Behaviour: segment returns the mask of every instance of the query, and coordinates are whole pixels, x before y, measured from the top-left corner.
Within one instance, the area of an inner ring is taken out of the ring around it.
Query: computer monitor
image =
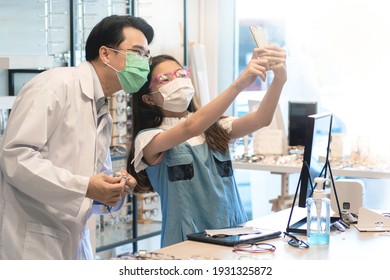
[[[288,105],[288,142],[289,146],[304,146],[305,142],[306,128],[307,117],[317,113],[317,102],[294,102],[290,101]]]
[[[311,196],[315,187],[314,178],[319,177],[327,178],[327,165],[329,157],[331,134],[333,115],[330,113],[323,113],[307,116],[307,122],[303,160],[303,165],[300,178],[301,182],[298,205],[300,207],[306,207],[306,199]]]
[[[294,198],[292,207],[286,231],[305,234],[306,230],[305,226],[307,221],[305,217],[292,225],[290,225],[293,211],[297,197],[298,197],[298,206],[304,208],[306,207],[306,201],[308,197],[311,197],[316,186],[313,180],[317,177],[321,177],[328,178],[328,171],[330,172],[332,184],[334,184],[330,168],[329,159],[333,114],[326,112],[308,116],[307,121],[303,159],[303,163],[298,184]],[[339,217],[333,217],[337,219]]]

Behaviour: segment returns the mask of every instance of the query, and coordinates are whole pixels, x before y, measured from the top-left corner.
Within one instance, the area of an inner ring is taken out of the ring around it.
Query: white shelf
[[[16,98],[15,96],[0,96],[0,109],[11,109],[13,105]]]
[[[3,56],[5,57],[0,57],[0,68],[7,69],[45,69],[53,67],[54,63],[54,57],[52,56]]]

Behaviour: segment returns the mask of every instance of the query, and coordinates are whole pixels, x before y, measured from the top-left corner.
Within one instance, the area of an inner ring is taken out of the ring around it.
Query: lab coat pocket
[[[167,157],[166,161],[168,168],[168,175],[169,181],[173,182],[177,181],[188,180],[192,179],[194,176],[194,174],[193,159],[191,155],[187,153],[178,153],[173,157]]]
[[[213,154],[214,159],[217,171],[219,176],[224,177],[229,177],[233,176],[233,171],[232,162],[229,154],[227,153],[223,153],[214,151]]]
[[[66,240],[69,237],[67,233],[50,227],[39,224],[29,223],[27,226],[26,237],[24,243],[23,255],[23,259],[28,260],[36,259],[39,260],[46,260],[51,259],[56,260],[63,259],[63,247]]]

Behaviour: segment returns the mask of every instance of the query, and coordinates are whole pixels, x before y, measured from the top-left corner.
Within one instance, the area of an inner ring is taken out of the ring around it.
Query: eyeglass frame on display
[[[159,200],[159,196],[157,195],[153,195],[155,196],[147,196],[143,198],[144,201],[147,205],[152,203],[153,202],[158,202]]]
[[[115,95],[116,101],[116,102],[121,103],[125,100],[125,94],[124,92],[120,92]]]
[[[123,115],[125,111],[127,111],[125,107],[118,107],[114,108],[110,108],[111,111],[115,111],[118,116],[119,116]]]
[[[156,206],[156,208],[150,209],[143,209],[142,211],[142,215],[144,215],[144,217],[148,219],[154,216],[157,216],[159,212],[159,210]],[[151,214],[146,214],[146,213],[150,213]]]
[[[117,129],[120,130],[124,128],[125,128],[125,126],[127,123],[127,121],[116,121],[112,123],[115,124]]]

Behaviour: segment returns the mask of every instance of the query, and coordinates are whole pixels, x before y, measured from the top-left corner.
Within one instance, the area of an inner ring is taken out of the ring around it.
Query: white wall
[[[184,28],[184,9],[183,0],[171,0],[167,1],[155,0],[138,0],[138,4],[136,9],[135,14],[143,18],[154,28],[155,34],[154,40],[151,46],[150,45],[152,55],[165,54],[170,54],[180,61],[182,64],[184,60],[184,46],[183,42]]]
[[[188,37],[189,41],[204,45],[207,64],[207,68],[210,99],[214,98],[225,89],[233,81],[234,73],[234,59],[235,17],[234,12],[235,4],[235,0],[227,0],[223,1],[217,0],[189,0],[188,17],[188,29],[189,33]],[[228,110],[227,114],[232,114],[232,110]]]

